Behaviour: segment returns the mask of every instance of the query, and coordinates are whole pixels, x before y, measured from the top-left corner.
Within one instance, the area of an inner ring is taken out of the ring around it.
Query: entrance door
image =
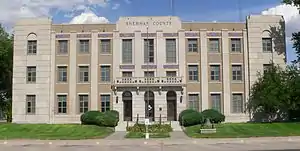
[[[132,93],[128,91],[125,91],[125,93],[124,91],[122,95],[123,105],[124,121],[132,121]]]
[[[154,97],[154,93],[151,91],[146,91],[144,95],[145,105],[145,118],[149,118],[150,121],[155,121],[155,110],[154,106],[155,108]]]
[[[167,93],[167,120],[170,121],[175,121],[177,120],[176,116],[177,118],[177,98],[176,100],[177,96],[176,93],[174,91],[170,91],[168,92]]]

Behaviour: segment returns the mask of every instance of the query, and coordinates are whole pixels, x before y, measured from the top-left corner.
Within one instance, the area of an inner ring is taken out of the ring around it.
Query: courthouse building
[[[246,22],[232,23],[222,23],[182,22],[179,17],[171,16],[120,17],[116,24],[53,24],[50,18],[25,18],[18,21],[15,26],[14,45],[13,88],[13,123],[80,123],[80,115],[89,110],[98,110],[103,112],[109,110],[117,110],[120,114],[120,121],[131,121],[142,120],[146,118],[156,121],[160,118],[164,121],[176,121],[180,112],[185,109],[190,108],[200,111],[213,108],[224,114],[227,122],[249,121],[249,115],[244,113],[251,85],[257,78],[257,72],[261,72],[269,66],[272,59],[275,64],[285,65],[285,38],[279,34],[275,30],[283,28],[284,20],[282,16],[273,16],[251,15],[246,18]],[[284,53],[273,52],[279,50]]]

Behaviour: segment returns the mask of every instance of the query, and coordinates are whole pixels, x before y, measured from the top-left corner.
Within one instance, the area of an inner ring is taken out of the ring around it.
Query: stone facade
[[[226,117],[226,122],[241,122],[249,120],[249,115],[242,112],[249,95],[250,86],[256,79],[256,74],[263,71],[263,66],[269,64],[271,60],[278,65],[285,66],[285,38],[280,36],[280,28],[284,29],[284,21],[282,16],[272,16],[252,15],[247,17],[246,23],[182,23],[178,17],[163,16],[149,17],[121,17],[116,24],[108,24],[74,25],[67,24],[61,25],[52,24],[51,19],[39,18],[23,18],[15,24],[15,32],[13,82],[13,123],[79,123],[81,114],[85,109],[105,111],[111,108],[120,112],[120,121],[125,120],[130,116],[130,120],[134,121],[138,118],[142,120],[151,114],[151,118],[156,121],[161,117],[163,121],[172,120],[177,120],[179,113],[183,110],[191,107],[201,111],[210,108],[218,108]],[[150,50],[145,50],[145,41],[153,39],[153,55],[153,60],[149,62],[145,61],[145,53]],[[36,81],[28,82],[30,67],[35,67]],[[272,40],[272,51],[268,52],[263,51],[268,45],[262,42],[268,38]],[[240,79],[233,80],[233,67],[240,67]],[[36,41],[36,53],[29,53],[29,47],[31,41]],[[233,40],[239,42],[239,52],[233,52]],[[241,98],[240,102],[233,101],[233,94],[239,94]],[[219,67],[217,79],[211,75],[217,66]],[[131,55],[127,56],[127,62],[124,61],[124,54],[126,50]],[[211,47],[216,47],[220,51],[213,52]],[[128,103],[128,97],[123,94],[130,95],[130,100]],[[130,43],[122,43],[128,39]],[[278,54],[274,50],[283,52]],[[146,73],[152,76],[145,77]],[[214,42],[218,44],[212,46]],[[80,71],[85,69],[87,72]]]

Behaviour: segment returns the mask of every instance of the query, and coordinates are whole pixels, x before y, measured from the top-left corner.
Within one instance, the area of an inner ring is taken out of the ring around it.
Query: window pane
[[[191,52],[198,52],[198,43],[197,39],[188,39],[188,51]]]
[[[109,39],[101,39],[100,43],[101,53],[106,53],[106,54],[111,52],[111,40]]]
[[[145,39],[144,42],[144,63],[154,63],[154,39]]]
[[[122,42],[122,61],[123,63],[127,63],[131,64],[132,62],[132,39],[123,39]]]
[[[166,39],[166,63],[176,63],[176,39]]]

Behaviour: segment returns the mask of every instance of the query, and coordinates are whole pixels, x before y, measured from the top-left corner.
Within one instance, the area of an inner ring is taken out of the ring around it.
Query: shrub
[[[119,112],[115,110],[108,110],[110,111],[106,111],[105,114],[110,114],[114,116],[118,119],[119,119]]]
[[[202,124],[204,123],[204,119],[202,115],[200,114],[202,113],[196,112],[191,112],[184,114],[182,117],[182,125],[186,127],[188,126],[199,125],[197,124]]]
[[[204,110],[202,113],[203,116],[205,120],[208,119],[213,123],[220,123],[225,121],[225,116],[218,111],[213,109],[206,109],[208,110]]]
[[[116,118],[116,116],[109,113],[105,113],[100,116],[96,117],[97,124],[96,125],[108,127],[113,127],[117,126],[118,122],[118,118]]]
[[[80,120],[81,118],[81,123],[87,125],[96,125],[98,124],[97,119],[98,116],[102,116],[103,114],[102,112],[96,111],[87,111],[89,112],[84,112],[86,113],[82,114]]]
[[[184,125],[182,123],[182,117],[187,114],[190,113],[198,112],[196,111],[191,109],[185,109],[187,110],[183,110],[179,115],[179,120],[178,118],[180,125]]]

